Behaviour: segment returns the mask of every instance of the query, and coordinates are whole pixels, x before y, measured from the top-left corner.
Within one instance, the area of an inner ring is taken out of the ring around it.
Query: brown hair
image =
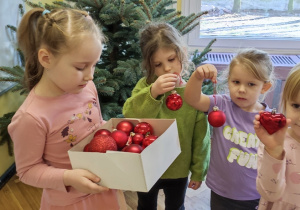
[[[18,43],[20,48],[24,54],[25,58],[25,74],[24,78],[25,86],[30,90],[39,82],[43,73],[44,69],[38,61],[38,52],[42,44],[54,55],[60,55],[67,52],[71,49],[76,47],[76,46],[81,40],[84,35],[91,34],[95,34],[102,43],[106,39],[99,28],[88,14],[87,12],[73,9],[65,8],[55,9],[50,12],[41,8],[33,8],[24,15],[17,30]]]
[[[272,84],[272,86],[269,90],[270,92],[271,88],[274,88],[275,81],[274,68],[272,62],[268,53],[262,50],[257,49],[253,48],[248,48],[240,50],[239,50],[235,56],[234,56],[229,65],[221,74],[219,78],[220,78],[221,84],[224,85],[228,80],[230,76],[231,71],[235,66],[239,64],[242,65],[259,80],[264,82],[268,82]],[[259,100],[263,100],[266,94],[262,94]],[[223,85],[222,89],[227,89]]]
[[[300,63],[298,64],[292,68],[287,77],[283,91],[281,97],[281,105],[280,107],[282,112],[285,113],[286,111],[286,104],[288,101],[295,100],[298,96],[300,88]]]
[[[152,62],[151,62],[153,54],[160,48],[169,48],[175,50],[184,70],[186,65],[188,65],[188,60],[186,51],[184,50],[184,46],[181,40],[181,35],[178,30],[171,25],[167,23],[163,22],[159,23],[152,23],[148,23],[140,32],[140,46],[142,54],[142,67],[146,72],[146,80],[148,84],[154,83],[155,79],[154,68]]]

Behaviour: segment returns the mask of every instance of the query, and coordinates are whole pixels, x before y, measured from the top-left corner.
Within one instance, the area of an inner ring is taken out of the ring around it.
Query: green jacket
[[[123,107],[123,115],[127,118],[146,118],[169,119],[176,119],[177,123],[179,138],[180,139],[181,153],[170,166],[162,176],[163,179],[173,179],[187,177],[190,170],[191,174],[191,180],[196,181],[203,181],[207,173],[210,156],[210,134],[209,127],[206,115],[202,112],[198,111],[186,103],[184,101],[184,91],[185,87],[175,88],[177,92],[183,98],[183,105],[179,110],[175,111],[169,110],[165,104],[166,98],[172,92],[168,92],[160,96],[156,99],[153,98],[150,93],[150,89],[152,85],[146,84],[146,78],[142,78],[135,87],[132,92],[132,96],[128,98]]]

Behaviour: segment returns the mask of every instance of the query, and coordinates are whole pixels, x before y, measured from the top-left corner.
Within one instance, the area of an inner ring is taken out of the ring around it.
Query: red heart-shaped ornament
[[[261,125],[265,128],[270,135],[274,133],[286,125],[286,119],[284,115],[280,113],[276,113],[276,110],[271,111],[273,112],[264,112],[260,113],[260,121]]]

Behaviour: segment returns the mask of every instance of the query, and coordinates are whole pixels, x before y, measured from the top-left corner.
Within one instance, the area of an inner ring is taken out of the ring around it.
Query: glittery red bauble
[[[134,128],[134,126],[131,122],[127,121],[122,121],[118,123],[116,127],[117,130],[121,130],[125,132],[129,137],[130,133],[131,132],[132,132]]]
[[[141,145],[143,141],[144,137],[144,135],[140,133],[135,133],[134,135],[133,133],[132,139],[132,143],[135,144]]]
[[[275,108],[272,112],[264,112],[260,113],[260,121],[261,125],[265,128],[270,135],[274,133],[285,126],[286,124],[286,119],[284,115],[280,113],[276,113],[276,112]]]
[[[128,138],[127,134],[123,131],[119,130],[116,130],[112,132],[110,136],[116,141],[118,148],[118,150],[120,150],[124,147],[125,147],[128,140]]]
[[[105,129],[99,129],[94,135],[94,137],[98,135],[110,135],[111,133],[109,130]]]
[[[213,111],[211,111],[208,115],[208,122],[214,127],[218,127],[222,126],[225,122],[226,120],[226,116],[223,111],[219,110],[217,106],[215,106],[214,108],[213,106]]]
[[[166,106],[171,110],[175,111],[181,108],[181,107],[183,103],[183,101],[180,95],[179,95],[174,89],[168,97],[167,96],[166,102]]]
[[[83,150],[84,152],[88,152],[89,150],[89,144],[86,144]]]
[[[153,135],[149,135],[145,137],[142,144],[143,148],[145,148],[155,141],[158,137],[158,136]]]
[[[108,150],[116,151],[117,149],[117,145],[114,139],[111,137],[107,135],[99,135],[95,137],[94,137],[88,145],[89,145],[87,150],[89,151],[87,152],[99,152],[104,153]]]
[[[122,151],[127,152],[137,153],[141,153],[143,150],[143,149],[140,145],[136,144],[129,144],[131,145],[125,146],[122,150]]]
[[[151,125],[149,123],[145,122],[141,122],[139,123],[134,127],[134,131],[135,133],[139,133],[144,135],[149,134],[153,134],[153,129]]]

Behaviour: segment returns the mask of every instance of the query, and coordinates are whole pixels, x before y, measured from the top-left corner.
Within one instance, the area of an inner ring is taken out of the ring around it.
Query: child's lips
[[[239,97],[238,96],[238,100],[247,100],[245,98]]]

